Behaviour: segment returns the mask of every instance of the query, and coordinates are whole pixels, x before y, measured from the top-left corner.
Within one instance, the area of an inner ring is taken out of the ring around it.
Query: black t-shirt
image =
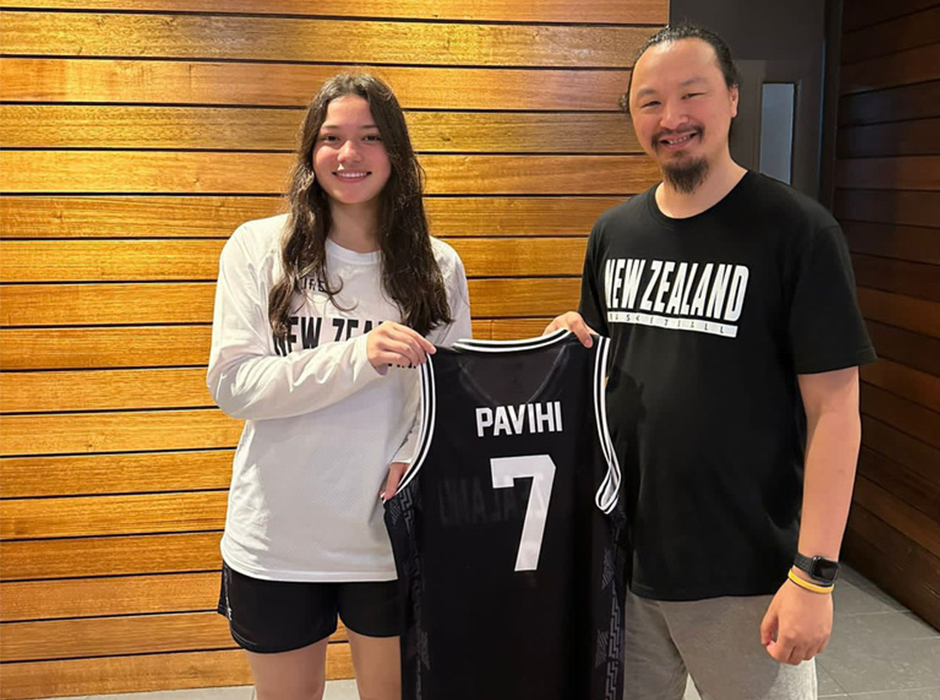
[[[858,309],[849,255],[837,222],[819,204],[768,177],[749,172],[724,199],[704,213],[685,219],[669,219],[658,209],[652,189],[604,213],[594,226],[587,249],[580,307],[587,324],[613,341],[608,392],[608,412],[614,444],[624,468],[633,547],[631,588],[637,595],[664,600],[692,600],[727,595],[758,595],[778,590],[796,551],[802,490],[805,421],[796,374],[823,372],[868,363],[876,358]]]

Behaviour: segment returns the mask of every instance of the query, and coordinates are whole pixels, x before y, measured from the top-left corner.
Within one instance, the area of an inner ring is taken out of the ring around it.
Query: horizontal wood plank
[[[856,477],[852,503],[864,508],[912,541],[935,556],[940,556],[940,514],[933,507],[929,513],[923,512],[905,500],[896,492],[889,489],[897,483],[898,474],[893,474],[888,481],[887,488],[862,472]],[[866,468],[871,472],[871,463]],[[935,485],[926,485],[930,488]]]
[[[860,405],[862,414],[869,416],[894,427],[911,436],[934,447],[940,447],[940,413],[932,411],[902,397],[897,396],[864,381],[860,384]]]
[[[131,454],[117,454],[50,456],[0,459],[0,497],[7,498],[47,496],[69,496],[181,491],[227,488],[231,478],[233,449],[219,449],[202,451]]]
[[[925,82],[940,78],[940,42],[866,60],[842,67],[840,73],[840,93],[845,94],[871,91],[883,88]]]
[[[272,216],[286,211],[286,202],[278,195],[254,197],[236,196],[147,196],[117,195],[83,196],[79,195],[58,197],[10,195],[0,199],[0,211],[4,224],[0,238],[187,238],[227,238],[243,222]]]
[[[98,324],[211,323],[215,284],[209,283],[175,283],[171,284],[123,284],[33,285],[3,285],[0,290],[4,303],[0,308],[0,326],[41,326]]]
[[[846,219],[856,222],[870,222],[901,226],[912,226],[934,228],[940,228],[940,192],[897,191],[885,190],[856,190],[838,189],[835,196],[834,211],[837,218],[845,224]]]
[[[261,150],[295,151],[303,112],[297,109],[210,108],[78,105],[9,105],[0,105],[0,139],[7,148],[96,148],[230,150],[246,151]],[[412,143],[418,152],[515,153],[642,153],[629,121],[622,113],[603,113],[407,112],[406,118]]]
[[[853,499],[857,503],[891,526],[903,533],[913,541],[935,556],[940,556],[940,520],[932,518],[914,508],[863,475],[859,475],[856,480]]]
[[[940,156],[905,156],[893,158],[872,158],[841,160],[836,162],[836,183],[838,187],[874,189],[921,190],[940,191]]]
[[[188,193],[275,194],[285,190],[293,160],[289,154],[252,153],[180,152],[46,151],[0,151],[0,189],[6,192],[179,192]]]
[[[97,148],[239,150],[296,150],[303,112],[300,108],[278,109],[240,108],[159,107],[107,105],[29,105],[0,104],[0,136],[7,147],[20,148]],[[410,132],[415,149],[419,147],[412,114],[408,115]]]
[[[841,64],[848,64],[930,44],[938,41],[937,27],[940,26],[940,7],[934,6],[881,22],[875,25],[845,33],[841,36]],[[846,14],[852,14],[850,9]]]
[[[87,695],[201,688],[252,684],[251,675],[246,655],[240,650],[225,651],[108,657],[104,658],[17,663],[4,666],[4,682],[0,692],[1,700],[23,700],[42,697]],[[328,645],[326,673],[328,679],[353,678],[353,672],[349,645],[344,642]]]
[[[180,283],[15,285],[0,285],[4,304],[0,309],[0,325],[15,326],[55,326],[103,324],[204,323],[211,322],[214,297],[214,283]],[[472,311],[478,318],[499,318],[553,316],[575,307],[580,295],[580,279],[566,278],[470,279],[469,288]]]
[[[839,125],[845,125],[890,122],[935,117],[940,114],[940,81],[931,81],[923,83],[887,88],[875,91],[842,96],[839,102],[838,119]]]
[[[212,610],[218,599],[220,584],[220,571],[201,573],[57,580],[1,583],[0,588],[0,622],[128,615],[190,612]]]
[[[87,537],[75,539],[0,542],[0,571],[3,581],[103,576],[132,575],[218,570],[222,564],[219,548],[221,532],[153,535],[124,537]]]
[[[242,429],[242,422],[229,417],[217,409],[195,409],[122,413],[104,413],[33,415],[0,415],[0,431],[4,436],[2,448],[4,456],[71,454],[88,454],[100,452],[126,452],[152,450],[214,449],[235,447]]]
[[[858,284],[867,288],[878,289],[920,299],[940,301],[940,269],[937,265],[918,263],[860,254],[852,254],[852,262]]]
[[[534,318],[532,319],[493,319],[488,322],[488,328],[489,336],[479,335],[474,330],[474,337],[487,338],[494,340],[514,340],[537,337],[541,335],[552,320],[551,318]],[[564,310],[574,310],[576,305]]]
[[[218,261],[225,239],[207,240],[30,241],[0,241],[0,278],[5,282],[171,281],[175,280],[214,281],[218,273]],[[586,238],[547,238],[464,238],[446,239],[462,258],[468,277],[516,277],[562,275],[580,275],[583,266]],[[58,261],[55,266],[48,265],[49,260]]]
[[[935,266],[940,264],[940,230],[923,227],[903,226],[896,226],[858,222],[844,222],[843,229],[851,251],[887,258],[923,263]]]
[[[858,287],[857,292],[859,304],[866,319],[898,327],[935,338],[940,338],[940,304],[873,289]]]
[[[136,196],[121,195],[89,197],[80,195],[61,197],[29,196],[6,196],[0,200],[0,215],[4,222],[0,238],[144,238],[195,237],[226,238],[243,222],[283,212],[282,200],[274,195],[259,197],[217,196]],[[425,207],[432,233],[437,236],[479,236],[586,235],[601,212],[623,202],[620,197],[425,197]]]
[[[432,234],[439,237],[478,236],[580,236],[589,234],[595,221],[601,213],[624,202],[624,197],[589,196],[585,197],[556,197],[537,196],[516,198],[508,197],[425,197],[425,206]]]
[[[893,360],[934,376],[940,376],[940,339],[923,335],[890,325],[874,321],[868,320],[866,325],[879,357]]]
[[[224,527],[227,502],[227,491],[201,491],[199,492],[110,496],[86,496],[66,498],[12,499],[4,502],[3,511],[0,515],[0,538],[5,540],[59,538],[93,536],[171,533],[220,529]]]
[[[266,153],[117,151],[1,151],[0,156],[0,189],[10,192],[75,192],[276,194],[285,190],[293,157],[289,154]],[[425,191],[432,194],[624,194],[642,192],[660,179],[658,165],[644,156],[575,156],[423,155],[419,159],[427,175]],[[922,177],[920,167],[912,168],[911,177],[918,181]]]
[[[855,31],[865,27],[882,24],[900,16],[916,12],[932,6],[936,0],[897,0],[888,4],[881,0],[854,0],[845,4],[842,21],[843,31],[847,33]]]
[[[576,4],[561,0],[530,0],[524,4],[502,0],[478,0],[470,4],[459,0],[398,0],[393,5],[384,0],[361,0],[354,5],[342,0],[319,0],[313,9],[308,0],[229,0],[223,9],[231,13],[334,16],[457,20],[642,24],[664,24],[668,22],[668,0],[632,0],[628,4],[618,0],[596,0],[590,3]],[[218,14],[220,10],[217,0],[79,0],[8,0],[3,3],[7,7],[36,9],[129,10],[140,12],[201,12]]]
[[[860,368],[861,378],[866,382],[940,413],[940,377],[913,369],[904,365],[881,358],[878,362],[864,366]]]
[[[0,57],[0,80],[2,100],[13,102],[54,102],[269,106],[305,106],[326,79],[349,66],[290,64],[112,60]],[[583,70],[397,67],[374,67],[369,69],[392,86],[400,103],[405,109],[615,111],[629,79],[629,71]]]
[[[889,458],[863,445],[860,453],[858,473],[877,485],[926,517],[940,523],[940,514],[936,506],[940,501],[940,471],[935,472],[933,481],[926,479],[920,474]]]
[[[882,124],[854,126],[840,129],[837,138],[837,158],[856,158],[915,155],[933,155],[940,154],[940,118],[935,118]]]
[[[201,325],[133,326],[117,327],[0,329],[0,370],[101,369],[183,366],[204,366],[208,359],[212,329],[207,323]],[[477,317],[473,319],[473,336],[485,339],[513,339],[527,336],[535,328],[537,336],[548,322],[547,318],[498,320]]]
[[[211,338],[211,326],[207,323],[201,325],[104,327],[84,328],[0,329],[0,370],[86,369],[179,366],[205,366],[208,360]]]
[[[506,25],[410,21],[396,22],[370,20],[273,18],[218,15],[168,15],[7,11],[0,13],[6,55],[158,58],[250,61],[394,64],[628,68],[636,51],[655,30],[647,27],[614,26]]]
[[[205,368],[179,369],[162,368],[139,370],[60,371],[50,372],[0,373],[0,393],[4,398],[1,414],[25,412],[36,413],[56,411],[123,410],[171,408],[189,408],[213,406],[214,402],[207,389]]]
[[[901,431],[879,420],[866,416],[862,416],[862,443],[865,448],[891,460],[917,476],[924,482],[934,484],[940,483],[940,472],[937,467],[940,463],[940,450]]]
[[[940,628],[940,559],[882,520],[860,505],[856,505],[851,512],[843,548],[846,560],[870,580],[935,627]]]
[[[7,623],[0,641],[0,657],[6,662],[114,656],[121,654],[147,654],[186,651],[220,650],[238,648],[231,636],[227,619],[214,611],[208,612],[101,618]],[[345,641],[345,629],[339,628],[330,641]],[[214,608],[218,601],[217,593],[204,602],[207,608]]]
[[[0,241],[0,277],[5,283],[20,282],[167,281],[179,280],[200,281],[215,281],[218,274],[218,261],[226,239],[204,240],[132,240],[100,241]]]

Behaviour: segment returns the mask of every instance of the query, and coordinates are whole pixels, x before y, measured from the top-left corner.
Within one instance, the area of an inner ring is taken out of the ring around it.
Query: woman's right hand
[[[368,360],[376,370],[382,371],[389,366],[394,365],[405,367],[415,367],[425,362],[428,354],[433,354],[437,351],[433,344],[409,327],[394,322],[386,321],[381,324],[368,333],[366,344]]]
[[[592,334],[596,334],[584,321],[580,314],[572,311],[557,317],[549,324],[543,332],[544,335],[563,328],[570,330],[582,343],[586,347],[590,348],[593,344]]]

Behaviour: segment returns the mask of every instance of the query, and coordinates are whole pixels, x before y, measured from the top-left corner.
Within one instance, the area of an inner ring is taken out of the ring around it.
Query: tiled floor
[[[826,652],[817,659],[820,698],[847,698],[870,700],[940,700],[940,633],[919,619],[856,572],[846,569],[834,593],[836,618],[833,637]],[[71,700],[253,700],[251,687],[227,688],[85,697]],[[335,681],[327,684],[325,700],[358,700],[354,681]],[[684,700],[701,700],[691,684]]]

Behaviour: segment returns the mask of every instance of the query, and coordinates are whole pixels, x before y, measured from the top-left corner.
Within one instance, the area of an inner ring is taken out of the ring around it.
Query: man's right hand
[[[592,334],[596,334],[584,321],[582,317],[579,313],[571,311],[556,317],[546,328],[543,335],[565,328],[574,333],[584,346],[590,348],[593,344]]]

